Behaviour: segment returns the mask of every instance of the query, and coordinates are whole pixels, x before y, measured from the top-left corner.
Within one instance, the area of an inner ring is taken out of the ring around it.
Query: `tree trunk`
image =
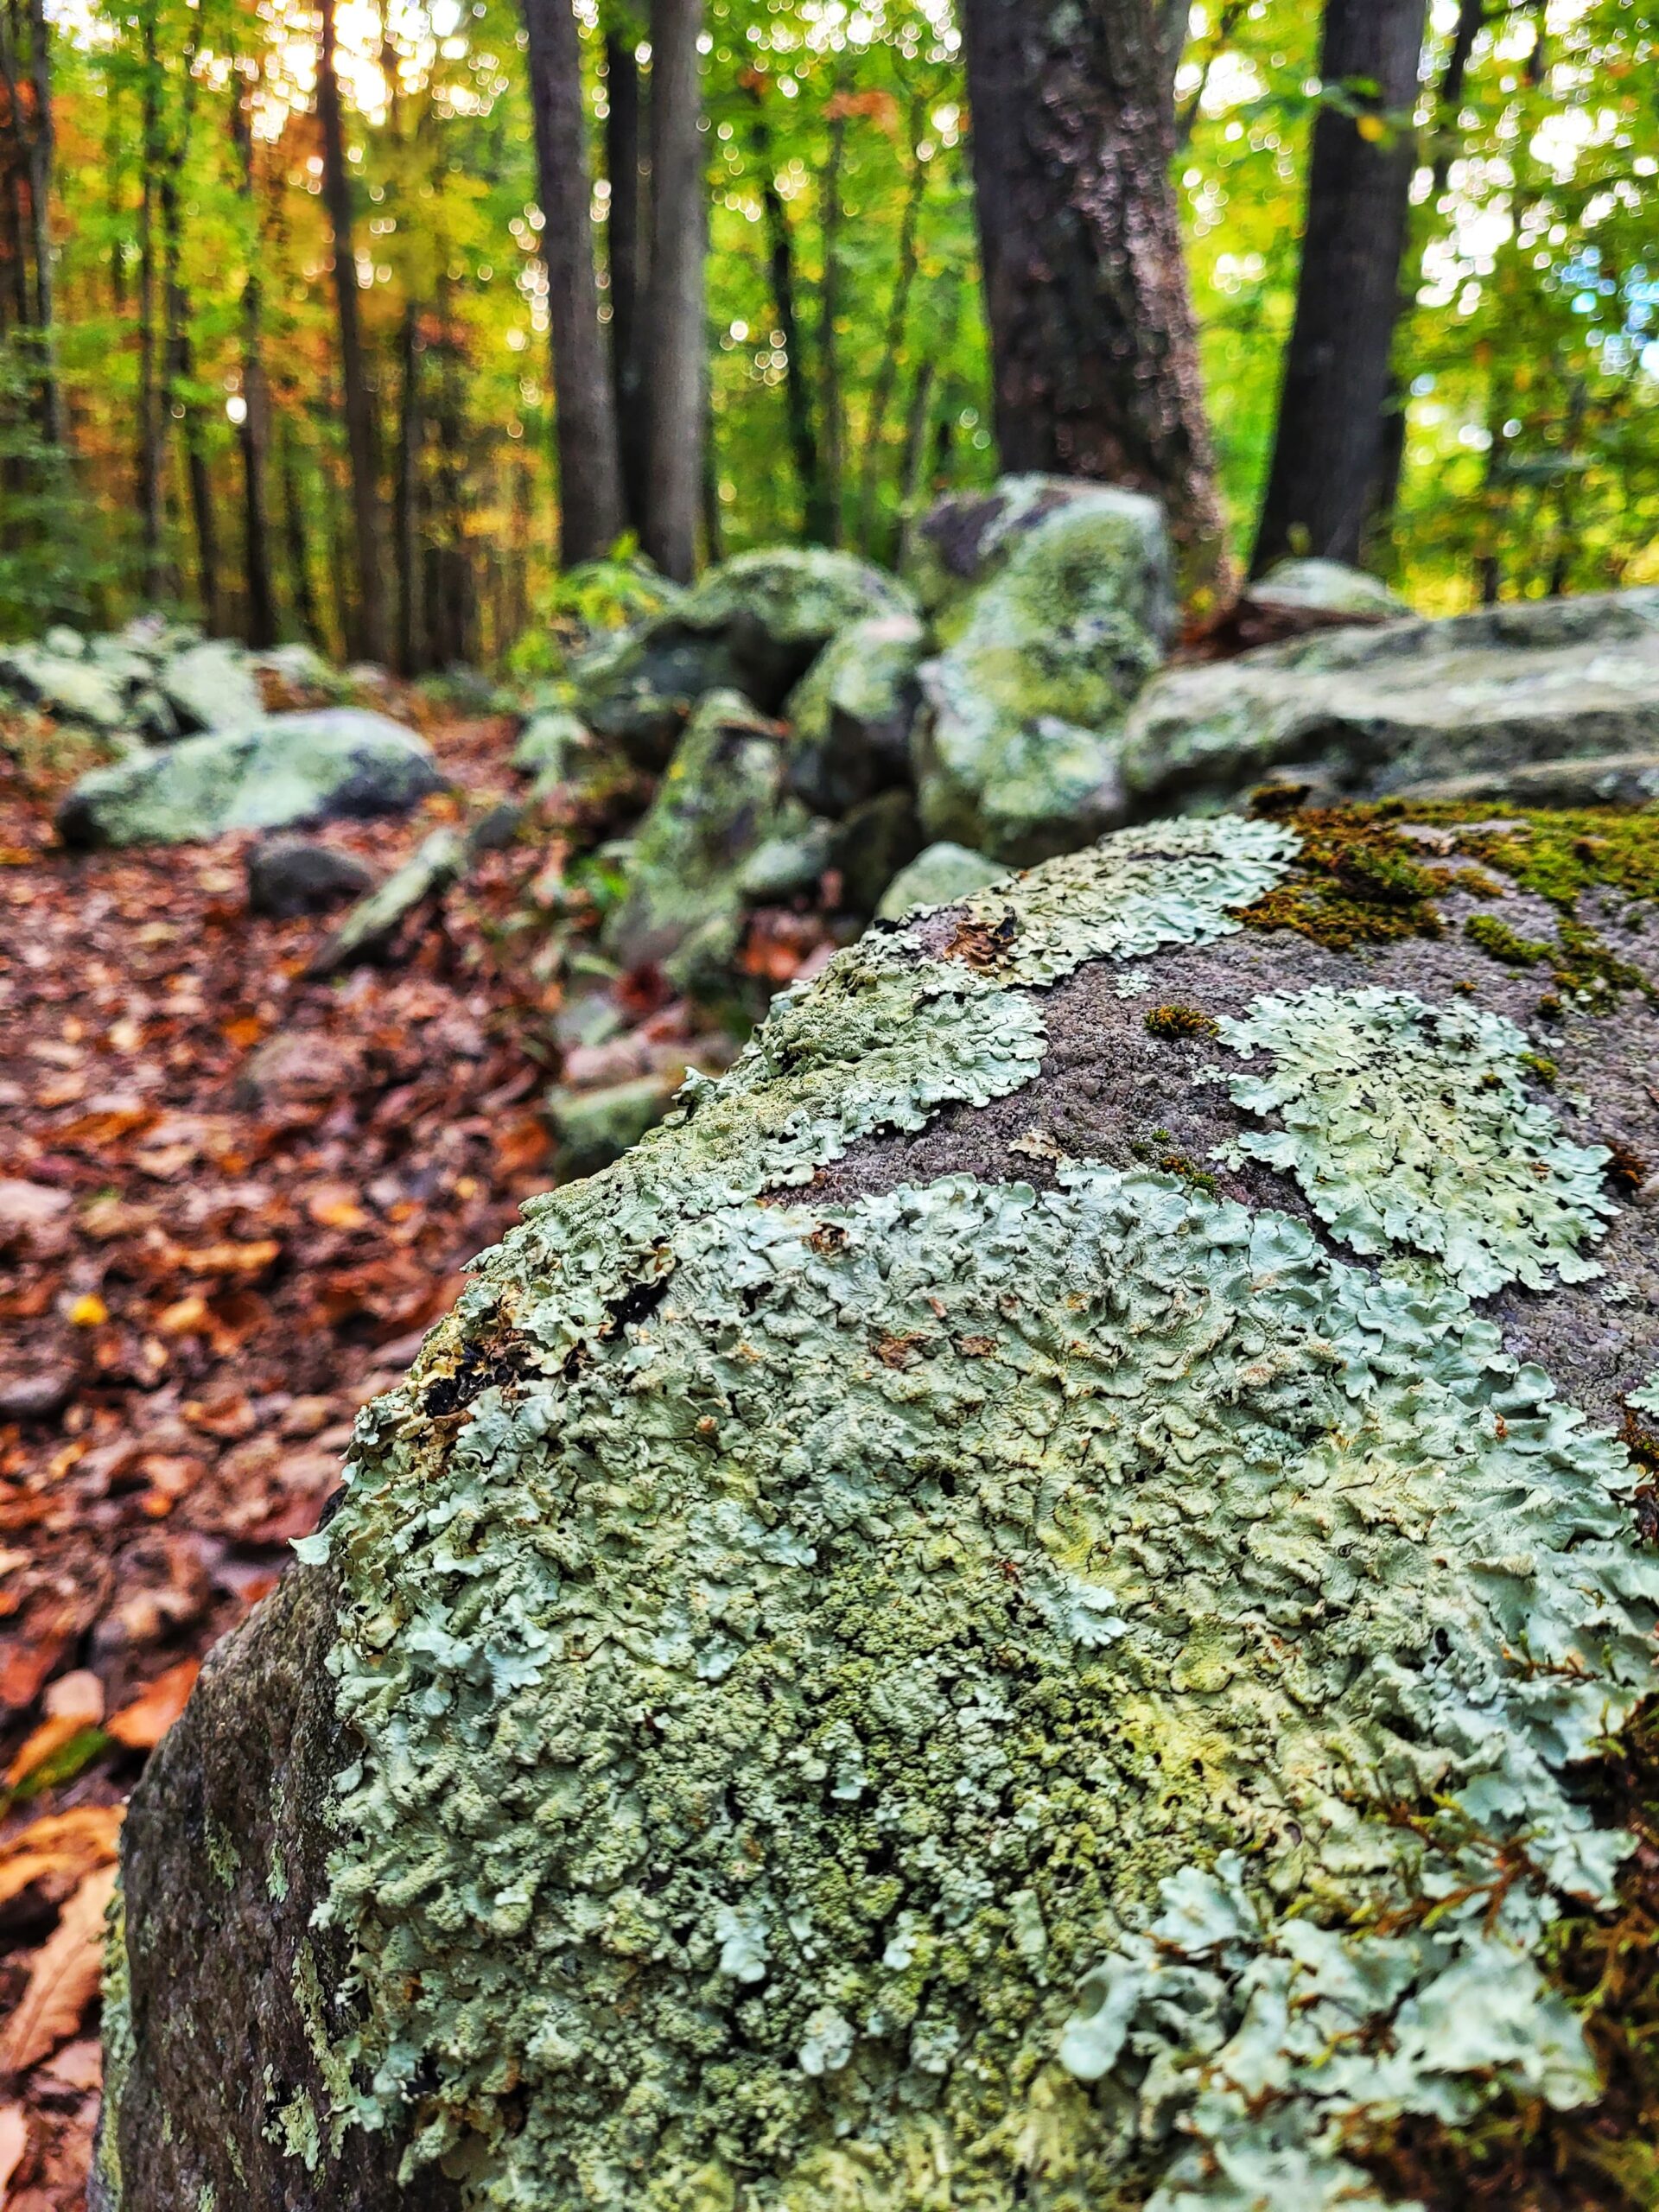
[[[845,410],[838,327],[842,307],[841,233],[843,213],[841,181],[848,124],[846,105],[847,67],[844,59],[830,105],[830,149],[820,179],[820,225],[823,255],[817,323],[818,405],[823,442],[823,498],[827,524],[826,543],[839,546],[844,532]]]
[[[41,428],[46,444],[60,448],[65,442],[65,421],[55,356],[54,289],[49,219],[54,168],[54,136],[48,29],[42,0],[28,0],[34,111],[29,141],[29,178],[32,243],[35,278],[35,328]]]
[[[1066,0],[964,0],[963,25],[979,229],[993,355],[995,429],[1005,469],[1056,473],[1124,484],[1162,499],[1190,580],[1205,584],[1224,565],[1224,543],[1175,197],[1168,175],[1173,132],[1163,45],[1152,0],[1101,0],[1084,12]]]
[[[1326,95],[1313,130],[1305,235],[1294,321],[1287,351],[1273,461],[1252,562],[1255,575],[1292,551],[1357,563],[1383,461],[1383,423],[1415,148],[1411,129],[1427,0],[1326,0],[1320,67]],[[1373,137],[1359,127],[1380,114],[1390,125]],[[1344,86],[1342,107],[1329,96]]]
[[[321,643],[322,635],[310,572],[310,562],[302,498],[291,430],[283,435],[281,446],[281,476],[290,605],[302,637],[314,643]]]
[[[359,320],[351,192],[336,63],[335,0],[321,0],[321,35],[316,98],[322,138],[323,194],[333,235],[334,288],[337,304],[343,401],[350,463],[358,589],[355,650],[359,657],[383,663],[387,654],[385,592],[380,555],[375,426]]]
[[[566,565],[605,555],[625,526],[616,411],[599,319],[591,209],[591,182],[580,36],[570,0],[521,0],[528,41],[529,75],[543,214],[542,250],[547,274],[560,487],[561,550]]]
[[[161,139],[161,70],[156,28],[156,0],[149,0],[143,23],[143,86],[142,99],[142,196],[139,214],[139,340],[137,464],[142,590],[152,605],[165,594],[167,582],[164,548],[164,423],[160,401],[156,320],[156,188],[163,157]]]
[[[198,551],[198,599],[205,628],[212,635],[220,630],[219,561],[216,514],[200,404],[194,390],[194,362],[190,330],[191,306],[181,276],[182,245],[178,179],[188,158],[194,121],[196,49],[193,40],[184,48],[179,132],[168,149],[157,182],[162,226],[166,342],[162,397],[163,413],[182,423],[188,480]]]
[[[748,68],[742,77],[743,88],[754,105],[749,139],[759,168],[774,311],[785,358],[784,397],[789,442],[802,493],[804,535],[810,543],[828,543],[829,529],[804,335],[798,308],[792,233],[786,208],[777,185],[775,153],[764,101],[768,81],[763,72]]]
[[[606,127],[607,168],[611,189],[607,227],[611,360],[626,524],[638,534],[644,526],[648,486],[648,424],[645,394],[640,307],[646,288],[641,175],[642,156],[640,74],[632,36],[611,35],[605,45],[608,109]]]
[[[397,624],[397,665],[402,675],[413,676],[426,664],[423,657],[421,581],[418,548],[423,422],[421,381],[423,351],[418,307],[412,299],[405,306],[401,340],[401,385],[394,519],[398,595]]]
[[[926,127],[927,99],[918,93],[910,103],[906,139],[912,165],[900,221],[896,272],[880,361],[872,388],[864,435],[864,453],[859,503],[858,540],[861,550],[868,554],[875,551],[876,513],[887,419],[895,391],[908,315],[910,296],[918,264],[918,232],[929,166],[917,155],[918,143]]]
[[[704,321],[705,211],[702,148],[700,129],[702,0],[653,0],[652,13],[652,235],[649,350],[650,467],[645,549],[666,575],[687,582],[694,574],[701,489],[706,337]]]
[[[264,649],[276,642],[277,626],[270,556],[266,485],[270,410],[263,355],[263,289],[259,272],[262,250],[248,86],[238,70],[231,82],[231,128],[238,157],[237,189],[243,204],[250,257],[242,290],[242,393],[245,412],[238,431],[243,476],[243,528],[246,640],[255,649]]]

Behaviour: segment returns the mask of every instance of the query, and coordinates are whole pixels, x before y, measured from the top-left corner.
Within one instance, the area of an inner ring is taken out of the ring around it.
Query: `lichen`
[[[1528,1096],[1522,1081],[1529,1040],[1507,1019],[1465,1005],[1433,1007],[1411,995],[1372,988],[1347,992],[1319,988],[1298,995],[1258,998],[1245,1018],[1219,1023],[1221,1039],[1239,1054],[1271,1053],[1272,1072],[1226,1075],[1232,1103],[1252,1114],[1280,1116],[1281,1129],[1244,1132],[1227,1151],[1293,1174],[1320,1218],[1357,1253],[1382,1255],[1398,1247],[1433,1255],[1451,1280],[1478,1298],[1516,1280],[1535,1288],[1585,1280],[1602,1272],[1580,1248],[1600,1238],[1615,1209],[1600,1187],[1608,1151],[1567,1142],[1550,1109]]]
[[[1558,1999],[1509,1960],[1536,1953],[1564,1898],[1607,1899],[1630,1839],[1598,1821],[1576,1777],[1652,1685],[1659,1570],[1630,1532],[1644,1469],[1513,1359],[1447,1275],[1567,1269],[1601,1224],[1591,1166],[1520,1087],[1519,1031],[1379,993],[1341,999],[1351,1032],[1386,1001],[1408,1075],[1439,1071],[1440,1133],[1520,1144],[1543,1168],[1519,1192],[1493,1167],[1498,1228],[1466,1220],[1473,1196],[1396,1151],[1377,1187],[1433,1262],[1378,1276],[1332,1257],[1309,1228],[1154,1171],[1117,1173],[1032,1135],[1057,1187],[944,1179],[830,1205],[805,1186],[859,1136],[1019,1090],[1041,1067],[1043,988],[1084,963],[1219,938],[1287,870],[1300,841],[1281,824],[1217,820],[1140,831],[843,953],[810,993],[788,993],[727,1078],[689,1084],[680,1112],[606,1173],[534,1201],[397,1390],[359,1415],[340,1512],[302,1555],[330,1563],[340,1591],[335,1706],[356,1754],[340,1776],[323,1922],[350,1946],[354,2030],[308,2010],[330,2111],[293,2099],[276,2123],[302,2159],[353,2122],[397,2136],[405,2175],[441,2162],[468,2206],[511,2212],[1122,2212],[1173,2190],[1188,2132],[1232,2122],[1251,2049],[1281,2094],[1245,2119],[1320,2158],[1344,2078],[1356,2123],[1451,2098],[1462,2113],[1544,2061],[1554,2089],[1588,2079]],[[1391,1974],[1390,2019],[1445,2017],[1445,1973],[1473,1957],[1512,1998],[1513,2044],[1495,2072],[1420,2037],[1379,2085],[1341,2045],[1332,2071],[1309,2063],[1306,2035],[1347,2006],[1370,1945]],[[1110,1959],[1198,1993],[1192,2039],[1126,1999],[1124,2042],[1078,2065],[1078,1982]],[[1311,995],[1259,1002],[1228,1044],[1270,1047],[1293,1111]],[[1225,1895],[1232,1934],[1156,1933],[1161,1900],[1211,1912]],[[1295,1123],[1310,1163],[1343,1155]]]
[[[1150,1034],[1164,1042],[1213,1036],[1217,1033],[1216,1019],[1199,1008],[1179,1003],[1169,1003],[1153,1008],[1144,1016],[1144,1025]]]
[[[119,2118],[123,2100],[137,2057],[131,2005],[131,1984],[124,1890],[118,1875],[105,1918],[101,2001],[104,2100],[93,2152],[95,2176],[105,2212],[122,2212],[124,2184],[119,2139]]]
[[[1135,959],[1171,946],[1199,944],[1240,930],[1242,912],[1281,881],[1300,847],[1300,835],[1276,823],[1222,816],[1205,820],[1179,820],[1123,830],[1009,882],[993,886],[965,900],[958,955],[1001,982],[1051,984],[1093,958]]]

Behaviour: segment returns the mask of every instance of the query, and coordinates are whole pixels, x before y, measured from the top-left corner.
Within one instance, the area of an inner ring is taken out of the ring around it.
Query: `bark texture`
[[[645,549],[664,574],[689,582],[696,568],[697,525],[702,496],[704,423],[704,267],[706,215],[700,118],[702,0],[655,0],[652,13],[652,73],[651,123],[652,186],[649,353],[650,462]]]
[[[637,533],[644,525],[648,484],[648,423],[645,397],[642,304],[648,278],[642,170],[643,154],[641,80],[634,40],[626,32],[608,35],[606,41],[607,122],[606,126],[607,170],[611,189],[607,227],[612,372],[626,521]]]
[[[1082,12],[1066,0],[966,0],[963,18],[973,133],[978,222],[992,342],[996,432],[1004,470],[1077,475],[1124,485],[1160,497],[1194,581],[1211,575],[1221,562],[1223,533],[1175,199],[1167,172],[1173,142],[1170,79],[1162,29],[1151,0],[1104,0]]]
[[[523,0],[540,194],[544,222],[541,245],[547,272],[560,487],[561,552],[566,564],[599,556],[607,551],[624,529],[623,491],[615,410],[599,320],[591,206],[592,182],[582,90],[580,35],[569,0]]]
[[[1379,485],[1386,477],[1386,407],[1415,148],[1411,126],[1426,16],[1425,0],[1327,0],[1320,67],[1327,95],[1315,125],[1309,175],[1307,215],[1294,323],[1287,357],[1273,461],[1251,565],[1256,575],[1291,552],[1357,563]]]
[[[333,234],[334,287],[337,302],[342,392],[351,468],[358,592],[356,651],[364,658],[384,662],[388,648],[379,529],[376,432],[359,314],[351,192],[336,63],[335,0],[322,0],[317,99],[322,140],[324,196]]]

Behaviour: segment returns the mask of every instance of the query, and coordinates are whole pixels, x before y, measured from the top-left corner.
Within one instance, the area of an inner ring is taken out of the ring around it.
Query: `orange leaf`
[[[307,1211],[312,1219],[321,1226],[343,1230],[361,1227],[368,1222],[369,1215],[350,1195],[325,1191],[311,1196],[307,1202]]]
[[[6,1772],[7,1786],[13,1789],[65,1745],[85,1730],[87,1725],[85,1716],[73,1713],[50,1714],[35,1727],[16,1754]]]
[[[108,1310],[103,1300],[96,1293],[86,1293],[76,1299],[69,1309],[68,1319],[74,1326],[94,1327],[101,1325],[108,1319]]]
[[[183,1712],[199,1673],[200,1661],[188,1658],[175,1664],[151,1682],[142,1694],[107,1723],[106,1732],[129,1747],[147,1750],[153,1748]]]
[[[124,1808],[120,1806],[86,1806],[36,1819],[0,1848],[0,1906],[38,1881],[53,1875],[72,1874],[78,1880],[92,1869],[113,1863]]]
[[[281,1241],[272,1238],[241,1243],[224,1242],[197,1249],[176,1248],[170,1255],[174,1262],[188,1272],[207,1274],[256,1274],[263,1272],[281,1255]]]
[[[107,1865],[87,1873],[66,1904],[54,1933],[33,1956],[26,1986],[0,2044],[0,2069],[15,2073],[28,2070],[74,2034],[99,1989],[102,1971],[105,1915],[115,1886],[116,1869]]]
[[[198,1294],[192,1294],[168,1305],[156,1316],[155,1325],[160,1334],[170,1337],[200,1332],[207,1326],[209,1316],[206,1300]]]
[[[248,1015],[235,1018],[223,1025],[221,1033],[228,1043],[238,1048],[245,1048],[257,1043],[264,1033],[264,1025],[257,1015]]]
[[[508,1177],[526,1172],[540,1165],[548,1154],[550,1142],[549,1130],[538,1116],[524,1116],[508,1124],[496,1137],[495,1146],[498,1171]]]

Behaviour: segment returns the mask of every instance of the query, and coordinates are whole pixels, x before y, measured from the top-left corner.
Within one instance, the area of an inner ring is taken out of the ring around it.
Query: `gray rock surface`
[[[1382,621],[1411,615],[1410,606],[1381,579],[1342,563],[1320,557],[1283,559],[1248,587],[1246,595],[1258,608],[1302,617],[1314,615],[1338,621]]]
[[[907,593],[893,577],[849,554],[814,548],[779,548],[747,552],[715,568],[661,613],[578,664],[575,672],[577,709],[597,736],[617,743],[643,766],[661,766],[696,704],[713,690],[734,689],[765,713],[776,713],[831,637],[865,616],[905,614],[912,610]]]
[[[90,772],[73,785],[57,810],[58,832],[67,845],[86,847],[194,842],[237,830],[271,829],[327,820],[400,813],[444,786],[444,779],[423,741],[384,715],[358,709],[333,709],[270,716],[249,731],[203,735]]]
[[[1622,593],[1511,604],[1438,621],[1417,620],[1319,633],[1217,664],[1169,671],[1145,690],[1129,714],[1116,757],[1128,810],[1142,814],[1227,799],[1279,767],[1306,774],[1338,793],[1378,796],[1433,779],[1506,772],[1527,765],[1659,748],[1659,587]]]
[[[123,1843],[126,1912],[110,1991],[101,2212],[425,2210],[911,2212],[911,2209],[1379,2211],[1364,2145],[1416,2115],[1465,2141],[1504,2100],[1584,2115],[1611,2158],[1640,2156],[1551,1965],[1560,1916],[1608,1907],[1635,1840],[1599,1817],[1595,1763],[1655,1688],[1659,1564],[1637,1530],[1643,1481],[1621,1430],[1659,1412],[1656,1216],[1614,1182],[1609,1147],[1653,1150],[1659,1019],[1646,990],[1623,986],[1614,1014],[1538,1007],[1540,985],[1461,935],[1475,911],[1541,938],[1562,918],[1512,881],[1497,902],[1443,889],[1440,931],[1345,951],[1244,919],[1270,892],[1316,900],[1329,886],[1292,823],[1223,820],[1149,826],[859,942],[807,993],[788,993],[734,1071],[603,1174],[537,1199],[393,1392],[359,1416],[341,1508],[280,1590],[222,1649],[137,1791]],[[1579,916],[1659,990],[1652,938],[1624,895],[1586,894]]]
[[[1116,761],[1125,709],[1160,662],[1174,624],[1168,544],[1160,513],[1152,500],[1116,488],[1043,478],[1009,478],[981,499],[955,499],[931,517],[923,533],[934,569],[928,585],[942,652],[920,671],[925,705],[915,728],[914,760],[921,817],[928,834],[1020,863],[1074,848],[1122,817],[1125,800]]]
[[[251,913],[278,919],[319,914],[359,898],[373,889],[373,871],[354,855],[330,846],[297,839],[267,839],[250,849],[246,864],[249,909]]]

